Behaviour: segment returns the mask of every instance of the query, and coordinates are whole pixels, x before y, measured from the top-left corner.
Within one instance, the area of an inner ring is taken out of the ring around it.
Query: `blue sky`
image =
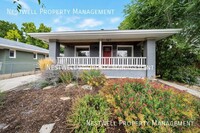
[[[16,5],[13,4],[13,0],[1,0],[1,4],[0,6],[1,10],[0,19],[3,20],[16,23],[20,29],[22,22],[34,22],[38,26],[41,22],[48,26],[52,27],[53,32],[54,31],[79,30],[88,30],[111,29],[117,29],[120,23],[124,18],[124,14],[123,12],[124,6],[131,2],[128,0],[40,0],[45,4],[45,8],[41,9],[41,6],[37,5],[37,0],[20,0],[21,5],[23,6],[23,10],[25,14],[16,13]],[[104,11],[104,14],[102,14],[98,11]],[[57,14],[52,12],[57,10]],[[95,10],[97,14],[93,14]],[[83,12],[87,11],[87,13]]]

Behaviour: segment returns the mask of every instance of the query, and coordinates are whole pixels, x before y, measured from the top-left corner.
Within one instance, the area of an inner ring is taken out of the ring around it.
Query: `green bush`
[[[86,96],[78,100],[73,104],[72,111],[73,113],[67,118],[68,122],[69,125],[73,125],[72,129],[73,128],[75,132],[76,133],[103,133],[107,130],[106,129],[103,125],[99,124],[99,122],[104,122],[109,120],[110,113],[109,110],[109,106],[105,99],[103,98],[99,95],[92,96],[90,95],[86,95]]]
[[[73,78],[73,73],[70,71],[61,71],[59,77],[62,82],[63,83],[68,84],[72,82]]]
[[[106,79],[105,75],[100,72],[100,70],[90,70],[88,71],[84,71],[80,74],[80,78],[83,83],[96,87],[101,86],[103,86],[106,80]]]
[[[149,84],[140,82],[141,83],[137,83],[127,83],[123,85],[118,84],[106,86],[101,90],[102,95],[106,97],[107,100],[114,109],[114,113],[118,116],[118,121],[124,121],[128,122],[137,121],[143,122],[146,121],[150,123],[145,125],[145,124],[129,126],[125,126],[126,132],[192,132],[198,132],[200,131],[198,127],[200,120],[200,102],[195,98],[189,94],[183,92],[175,91],[171,89],[167,86],[154,82]],[[191,121],[195,125],[186,125],[188,126],[180,125],[176,126],[164,125],[157,125],[153,122],[157,121],[162,122],[173,122],[180,121],[178,122],[185,121]]]
[[[197,78],[200,74],[198,69],[194,67],[189,67],[179,66],[175,69],[168,69],[164,72],[162,78],[163,76],[163,79],[169,80],[176,81],[188,84],[193,84],[197,83]]]

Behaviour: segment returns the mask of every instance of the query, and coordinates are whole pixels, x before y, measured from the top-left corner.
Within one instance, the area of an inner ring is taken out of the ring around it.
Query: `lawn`
[[[187,93],[168,86],[155,81],[151,81],[139,79],[106,79],[102,74],[97,71],[91,72],[83,72],[80,76],[78,84],[68,88],[65,87],[71,82],[75,82],[73,78],[71,78],[72,74],[68,72],[63,72],[61,75],[61,81],[55,87],[51,87],[47,89],[33,89],[25,90],[30,85],[23,86],[15,91],[8,92],[4,95],[3,102],[3,106],[0,107],[0,124],[3,123],[9,126],[4,129],[0,129],[0,132],[5,133],[9,133],[18,132],[22,133],[29,132],[38,132],[43,124],[56,123],[51,133],[80,132],[122,133],[129,132],[199,132],[200,124],[200,100],[193,96]],[[83,89],[84,83],[93,86],[92,90]],[[179,121],[186,122],[187,125],[180,125]],[[67,100],[60,99],[63,97],[71,97]],[[49,76],[47,76],[49,81],[52,81]],[[46,87],[46,83],[41,85]],[[169,121],[171,125],[165,123]]]

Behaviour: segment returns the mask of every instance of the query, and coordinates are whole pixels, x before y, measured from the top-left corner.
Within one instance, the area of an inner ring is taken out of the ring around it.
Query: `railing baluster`
[[[122,68],[133,69],[140,68],[144,68],[144,67],[146,64],[146,57],[102,57],[100,61],[99,57],[57,57],[57,64],[60,65],[66,65],[70,67],[76,67],[82,69],[86,68],[84,67],[88,67],[97,68],[95,67],[99,66],[99,62],[103,63],[102,64],[103,68],[111,68],[109,69],[115,68],[113,69]]]

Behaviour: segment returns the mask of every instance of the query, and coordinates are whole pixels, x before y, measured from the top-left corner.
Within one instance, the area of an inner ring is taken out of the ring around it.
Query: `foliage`
[[[162,84],[156,82],[152,82],[148,83],[149,82],[143,80],[136,82],[132,82],[124,80],[122,85],[117,82],[119,81],[112,82],[103,88],[100,92],[102,96],[106,97],[107,100],[114,109],[114,112],[117,116],[119,121],[123,122],[124,121],[128,122],[137,121],[143,122],[146,121],[150,123],[130,126],[125,126],[126,132],[197,132],[199,131],[198,127],[200,118],[200,103],[198,98],[198,100],[194,97],[187,93],[180,91],[175,90],[169,87]],[[164,122],[187,121],[194,121],[193,125],[187,126],[179,125],[175,126],[165,125],[157,125],[154,123],[152,123],[157,121]]]
[[[191,1],[163,0],[158,1],[156,0],[139,0],[137,1],[132,1],[132,3],[126,6],[124,11],[125,15],[125,20],[120,24],[119,29],[153,29],[176,28],[181,28],[183,29],[181,33],[170,38],[157,42],[157,67],[157,74],[159,74],[166,79],[173,80],[175,79],[168,76],[168,72],[175,73],[173,72],[181,73],[181,71],[184,67],[192,68],[196,63],[200,62],[200,16],[199,12],[200,8],[200,1],[196,0]],[[196,78],[192,71],[187,75],[191,75]],[[184,80],[177,80],[182,82],[186,80]],[[179,69],[181,65],[183,68]]]
[[[4,38],[9,30],[18,30],[18,28],[16,24],[12,23],[2,20],[0,20],[0,29],[1,33],[0,31],[0,37]]]
[[[21,3],[19,2],[22,0],[13,0],[13,3],[17,5],[17,11],[20,12],[20,11],[23,7]],[[42,9],[44,6],[44,5],[45,4],[41,3],[41,0],[37,0],[39,5],[42,5]]]
[[[106,79],[105,75],[100,72],[100,70],[91,69],[93,70],[83,71],[80,75],[80,79],[86,84],[96,87],[103,86],[106,80]]]
[[[36,27],[34,23],[33,22],[29,22],[27,23],[23,23],[21,28],[22,32],[26,33],[25,35],[26,37],[26,43],[33,45],[35,45],[39,47],[46,48],[47,50],[48,46],[47,43],[45,43],[42,41],[34,38],[28,35],[27,33],[44,32],[50,32],[51,30],[51,28],[46,26],[42,23],[40,25],[38,29]]]
[[[157,52],[157,71],[161,76],[164,79],[168,80],[172,80],[189,84],[193,84],[196,82],[197,78],[200,74],[198,74],[198,69],[194,67],[198,61],[198,55],[195,50],[194,52],[192,46],[193,45],[187,45],[180,37],[178,40],[176,36],[176,40],[174,37],[172,40],[163,40],[162,46],[157,47],[157,51],[163,51],[161,52]]]
[[[38,62],[39,67],[41,71],[43,71],[47,70],[47,68],[51,66],[53,63],[53,61],[51,59],[47,58],[43,59],[40,59]]]
[[[43,72],[42,75],[43,79],[49,84],[47,85],[52,85],[56,86],[60,81],[59,76],[59,70],[47,70]]]
[[[22,24],[21,30],[19,30],[16,24],[1,20],[0,21],[0,37],[5,38],[12,40],[18,41],[17,40],[18,38],[20,42],[21,42],[33,45],[47,49],[48,49],[48,44],[40,40],[34,38],[28,35],[27,33],[44,32],[50,32],[52,28],[48,27],[42,23],[38,26],[40,27],[38,29],[33,22],[29,22],[25,23]]]
[[[70,71],[62,71],[61,70],[60,75],[59,77],[62,82],[63,83],[67,84],[71,83],[74,77],[73,78],[73,73]]]
[[[6,34],[5,38],[11,40],[17,41],[22,39],[21,35],[19,34],[18,30],[9,30]]]
[[[106,102],[104,98],[103,98],[99,95],[92,96],[90,95],[86,95],[86,96],[76,101],[73,105],[72,110],[72,114],[67,118],[68,122],[68,125],[73,125],[73,126],[75,133],[98,133],[104,133],[106,130],[106,128],[98,122],[104,122],[109,120],[109,117],[110,115],[108,103]]]
[[[162,78],[167,80],[171,80],[181,82],[192,85],[195,83],[197,83],[197,78],[200,74],[199,70],[197,68],[193,67],[188,67],[190,66],[184,67],[185,66],[180,66],[175,69],[165,69],[167,70],[163,73]]]
[[[30,87],[33,89],[41,89],[50,85],[53,85],[51,84],[47,81],[45,79],[41,79],[39,80],[38,80],[35,82],[30,83]]]

